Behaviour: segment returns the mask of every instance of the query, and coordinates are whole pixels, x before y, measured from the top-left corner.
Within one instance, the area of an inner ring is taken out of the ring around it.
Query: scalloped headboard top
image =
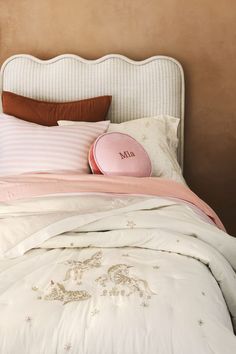
[[[108,55],[96,60],[87,60],[72,54],[61,55],[49,60],[41,60],[32,56],[23,54],[13,56],[6,60],[1,69],[1,90],[9,91],[32,98],[49,101],[70,101],[103,95],[112,95],[112,103],[107,118],[116,123],[139,118],[161,114],[167,114],[181,119],[179,134],[180,145],[179,152],[179,162],[183,168],[184,121],[184,79],[183,70],[179,62],[172,58],[163,56],[155,56],[142,61],[135,61],[120,55]]]

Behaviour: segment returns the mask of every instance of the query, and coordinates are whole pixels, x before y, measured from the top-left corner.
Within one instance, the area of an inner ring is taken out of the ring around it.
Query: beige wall
[[[185,176],[192,189],[213,206],[222,218],[231,233],[236,233],[236,115],[236,0],[87,0],[0,0],[0,63],[14,53],[29,53],[44,59],[63,53],[74,53],[89,58],[96,58],[109,53],[120,53],[135,59],[142,59],[155,54],[161,54],[173,56],[180,60],[185,70],[187,91],[186,122]]]

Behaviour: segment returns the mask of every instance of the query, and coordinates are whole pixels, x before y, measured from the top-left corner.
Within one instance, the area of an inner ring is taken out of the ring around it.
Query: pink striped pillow
[[[23,121],[14,117],[4,114],[0,114],[0,175],[13,175],[32,172],[45,172],[66,171],[75,172],[83,174],[89,173],[88,159],[87,159],[89,148],[98,136],[106,131],[109,125],[109,121],[103,121],[94,123],[80,122],[75,126],[59,126],[47,127]]]

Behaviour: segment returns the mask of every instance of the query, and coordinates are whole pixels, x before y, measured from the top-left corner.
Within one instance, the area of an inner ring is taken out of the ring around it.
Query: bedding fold
[[[225,230],[222,223],[214,211],[203,201],[185,185],[169,180],[153,177],[138,178],[134,177],[121,176],[115,177],[96,175],[77,175],[75,174],[65,175],[41,174],[24,175],[2,178],[0,184],[0,201],[7,201],[44,195],[48,194],[69,193],[109,193],[118,194],[151,195],[165,197],[171,197],[180,199],[195,205],[211,218],[219,228]]]

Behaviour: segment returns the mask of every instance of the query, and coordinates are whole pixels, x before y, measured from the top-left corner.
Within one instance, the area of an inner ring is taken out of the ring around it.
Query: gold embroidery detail
[[[65,344],[64,349],[65,351],[69,351],[73,348],[72,347],[71,343],[66,343],[68,344]]]
[[[126,226],[132,229],[136,226],[136,222],[135,224],[132,220],[128,220]]]
[[[25,320],[31,327],[32,321],[32,317],[31,316],[27,316],[25,319]]]
[[[147,281],[130,275],[129,270],[133,267],[125,264],[117,264],[112,266],[108,269],[107,273],[97,278],[96,281],[101,287],[105,288],[102,293],[102,296],[119,296],[117,295],[125,296],[129,296],[136,293],[139,297],[144,299],[142,303],[145,302],[147,303],[147,300],[151,299],[151,296],[155,294],[150,288]]]
[[[199,320],[198,321],[199,326],[202,326],[204,323],[201,319]]]
[[[113,199],[115,200],[112,200],[111,204],[112,208],[121,208],[127,205],[127,202],[123,200],[117,199]]]
[[[143,142],[147,140],[147,137],[144,133],[142,136],[142,140]]]
[[[91,270],[89,269],[100,267],[101,265],[102,252],[100,251],[92,255],[92,257],[83,261],[69,260],[65,262],[65,264],[70,266],[65,275],[64,281],[72,280],[77,281],[79,285],[82,282],[80,282],[83,276],[84,272]]]
[[[96,308],[92,311],[91,312],[91,316],[95,316],[95,315],[99,314],[100,311]]]
[[[118,296],[120,292],[119,291],[116,287],[114,287],[109,291],[109,295],[112,296]]]
[[[157,270],[157,269],[161,268],[160,267],[156,265],[152,267],[154,268],[153,269]]]
[[[91,296],[87,291],[83,290],[66,290],[63,284],[59,283],[55,283],[51,280],[50,284],[48,289],[46,289],[43,296],[39,297],[44,300],[53,301],[57,300],[63,302],[63,305],[68,304],[66,303],[77,301],[81,301],[89,299]]]

